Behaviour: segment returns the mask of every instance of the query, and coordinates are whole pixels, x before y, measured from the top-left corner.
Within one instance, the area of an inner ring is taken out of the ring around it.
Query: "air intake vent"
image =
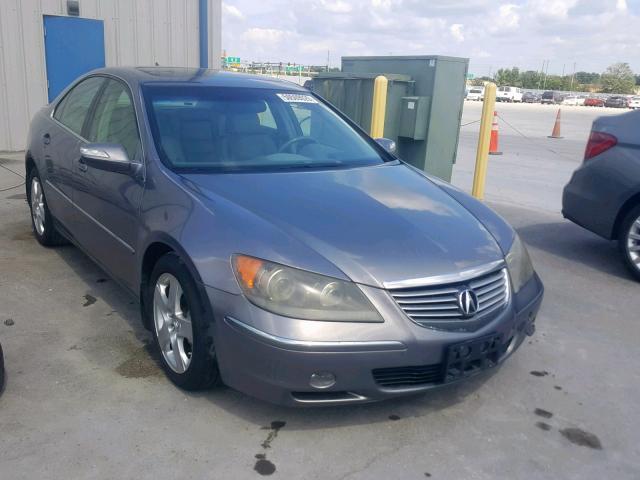
[[[416,366],[412,366],[374,369],[372,373],[377,384],[381,386],[394,388],[402,387],[421,386],[439,383],[444,379],[443,364],[432,364],[434,365]]]

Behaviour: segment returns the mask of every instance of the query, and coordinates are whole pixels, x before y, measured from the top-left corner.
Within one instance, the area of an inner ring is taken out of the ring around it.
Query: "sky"
[[[244,61],[295,62],[305,64],[326,65],[328,53],[330,66],[340,67],[340,56],[357,55],[447,55],[471,58],[469,72],[479,76],[495,73],[498,68],[516,66],[526,70],[540,70],[544,60],[549,60],[549,74],[571,73],[576,63],[576,70],[602,72],[609,64],[627,61],[635,72],[640,73],[640,0],[350,0],[222,0],[222,46],[228,56],[239,56]]]

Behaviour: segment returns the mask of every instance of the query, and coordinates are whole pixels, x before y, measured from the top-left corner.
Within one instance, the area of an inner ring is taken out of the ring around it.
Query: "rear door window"
[[[53,116],[58,121],[77,134],[81,136],[84,123],[92,103],[97,93],[105,80],[103,77],[91,77],[80,82],[71,90],[65,96],[57,105]]]

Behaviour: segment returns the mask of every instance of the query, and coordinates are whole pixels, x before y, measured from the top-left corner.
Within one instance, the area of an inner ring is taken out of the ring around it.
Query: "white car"
[[[573,106],[584,105],[584,98],[579,97],[574,95],[571,95],[564,98],[561,103],[563,105],[569,106]]]
[[[636,109],[640,108],[640,96],[635,96],[631,98],[629,104],[629,108]]]
[[[484,99],[484,88],[482,87],[477,87],[469,90],[469,91],[466,98],[467,100],[478,101],[483,101]]]
[[[502,86],[497,88],[497,93],[496,100],[503,102],[522,102],[523,92],[521,88],[509,86]]]

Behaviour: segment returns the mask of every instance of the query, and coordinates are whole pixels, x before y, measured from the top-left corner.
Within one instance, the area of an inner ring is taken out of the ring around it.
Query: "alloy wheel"
[[[640,271],[640,217],[637,217],[631,225],[628,232],[626,242],[626,248],[628,252],[630,258],[634,266]]]
[[[43,236],[45,229],[45,211],[44,198],[41,184],[38,178],[34,177],[31,183],[31,210],[34,226],[39,236]]]
[[[169,273],[164,273],[159,276],[155,286],[154,295],[154,323],[157,340],[164,359],[173,371],[180,374],[185,372],[189,367],[192,357],[193,331],[189,306],[181,284],[176,277]]]

